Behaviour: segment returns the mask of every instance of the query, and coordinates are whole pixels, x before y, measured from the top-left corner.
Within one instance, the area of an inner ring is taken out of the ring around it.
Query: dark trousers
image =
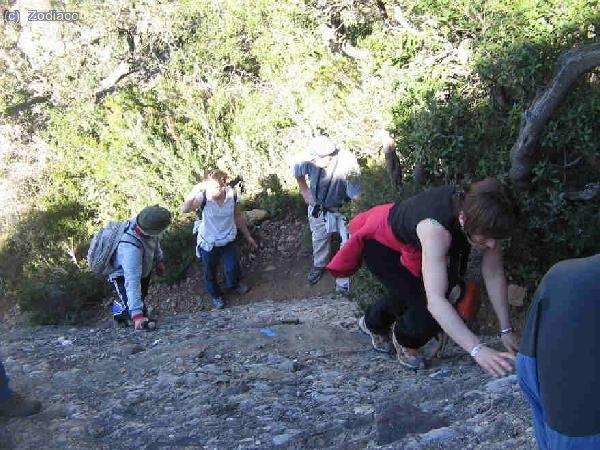
[[[7,399],[11,394],[12,393],[10,389],[9,388],[9,381],[3,365],[1,359],[0,361],[0,401]]]
[[[116,278],[112,282],[112,288],[118,296],[118,304],[112,306],[113,316],[114,320],[128,321],[129,319],[128,299],[125,287],[125,278],[121,276]],[[143,306],[142,311],[145,317],[147,314],[147,309],[144,301],[148,294],[150,281],[152,273],[146,277],[140,279],[141,287],[141,298]]]
[[[394,333],[398,342],[405,347],[416,349],[424,345],[442,329],[427,309],[427,302],[423,280],[412,275],[400,262],[400,254],[386,246],[374,240],[366,240],[363,255],[364,261],[367,267],[386,288],[387,294],[370,305],[366,311],[365,322],[369,330],[377,334],[386,335],[394,323]]]
[[[230,289],[234,288],[238,285],[240,272],[239,255],[238,245],[234,241],[222,246],[216,246],[210,251],[206,251],[200,248],[201,254],[201,260],[203,264],[204,272],[204,281],[206,289],[213,298],[221,297],[221,293],[216,278],[216,271],[217,267],[222,257],[224,267],[225,283],[226,287]]]

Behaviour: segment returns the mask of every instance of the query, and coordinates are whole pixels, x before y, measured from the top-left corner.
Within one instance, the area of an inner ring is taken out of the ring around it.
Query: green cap
[[[145,208],[137,215],[136,220],[137,224],[141,229],[144,234],[152,236],[158,235],[165,230],[171,224],[171,213],[166,209],[158,205],[150,206]]]

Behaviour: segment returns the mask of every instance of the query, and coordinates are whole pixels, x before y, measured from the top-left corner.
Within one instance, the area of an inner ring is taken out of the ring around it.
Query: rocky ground
[[[490,449],[535,448],[529,409],[513,375],[500,379],[489,378],[463,351],[451,346],[442,360],[433,361],[427,369],[417,373],[403,370],[391,356],[371,350],[369,338],[356,329],[356,305],[342,298],[325,296],[300,300],[253,303],[218,311],[207,311],[163,317],[156,332],[143,332],[107,327],[56,327],[16,328],[2,332],[2,355],[15,388],[43,401],[43,412],[30,418],[10,419],[0,418],[0,448],[84,449],[283,448]],[[490,337],[487,341],[497,345],[497,339]]]

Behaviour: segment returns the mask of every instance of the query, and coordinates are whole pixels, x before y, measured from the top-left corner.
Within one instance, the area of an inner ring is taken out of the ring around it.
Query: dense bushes
[[[359,208],[408,196],[420,188],[412,183],[411,172],[416,163],[426,166],[432,183],[465,183],[490,175],[507,180],[510,148],[518,133],[521,114],[550,79],[558,55],[575,44],[595,41],[600,17],[592,1],[420,0],[412,2],[308,2],[276,1],[242,2],[229,0],[221,2],[138,2],[132,7],[79,3],[90,19],[64,30],[64,37],[80,43],[80,47],[53,60],[34,75],[55,85],[52,102],[44,105],[45,126],[41,132],[55,154],[46,174],[51,181],[35,206],[40,210],[18,224],[3,255],[14,253],[17,259],[12,275],[2,270],[15,292],[22,292],[25,306],[48,297],[36,288],[54,286],[57,272],[74,279],[88,276],[72,270],[93,231],[110,219],[126,219],[148,204],[159,203],[176,210],[185,192],[196,182],[205,168],[215,166],[244,177],[250,200],[274,213],[299,209],[289,165],[312,133],[322,130],[362,158],[364,192]],[[530,285],[553,261],[598,251],[598,203],[565,203],[558,198],[560,191],[597,180],[600,95],[597,73],[583,78],[545,128],[530,192],[519,194],[524,232],[511,241],[508,257],[511,276]],[[398,193],[391,190],[372,133],[384,126],[394,133],[404,172],[405,189]],[[166,279],[171,282],[180,279],[190,259],[188,222],[179,216],[164,245],[176,263]],[[97,86],[115,65],[128,60],[133,72],[95,102]],[[40,220],[45,224],[33,244],[23,245],[21,235]],[[3,91],[16,88],[9,77],[0,77]],[[0,99],[8,106],[14,101],[5,92]],[[57,209],[65,213],[60,220],[52,214]],[[20,84],[18,100],[27,94]]]
[[[400,150],[409,168],[416,163],[424,164],[440,182],[466,183],[490,175],[506,180],[509,167],[509,151],[517,136],[521,121],[520,116],[536,95],[550,80],[559,55],[574,44],[597,41],[595,26],[600,15],[588,2],[537,2],[533,4],[518,2],[424,2],[416,2],[414,8],[423,11],[436,4],[440,12],[438,28],[469,54],[468,71],[448,70],[440,71],[438,67],[425,68],[419,79],[412,83],[406,96],[395,107],[394,122]],[[598,136],[598,123],[593,119],[600,111],[600,90],[595,75],[582,79],[547,125],[540,143],[531,191],[517,194],[522,213],[522,229],[511,242],[507,258],[511,275],[522,283],[533,284],[550,265],[560,259],[591,254],[599,250],[598,202],[569,204],[560,199],[560,192],[570,188],[580,188],[597,177],[598,165],[581,163],[577,168],[564,167],[570,160],[593,161],[599,153],[598,145],[591,136]]]

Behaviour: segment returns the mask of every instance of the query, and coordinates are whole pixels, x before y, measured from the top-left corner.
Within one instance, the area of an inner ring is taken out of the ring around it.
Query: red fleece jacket
[[[361,265],[365,240],[372,239],[400,253],[400,263],[405,267],[416,277],[421,277],[421,251],[412,245],[401,242],[394,235],[388,222],[389,211],[394,204],[390,203],[376,206],[359,214],[351,220],[349,225],[350,239],[345,243],[326,267],[335,278],[348,277],[354,274]]]

